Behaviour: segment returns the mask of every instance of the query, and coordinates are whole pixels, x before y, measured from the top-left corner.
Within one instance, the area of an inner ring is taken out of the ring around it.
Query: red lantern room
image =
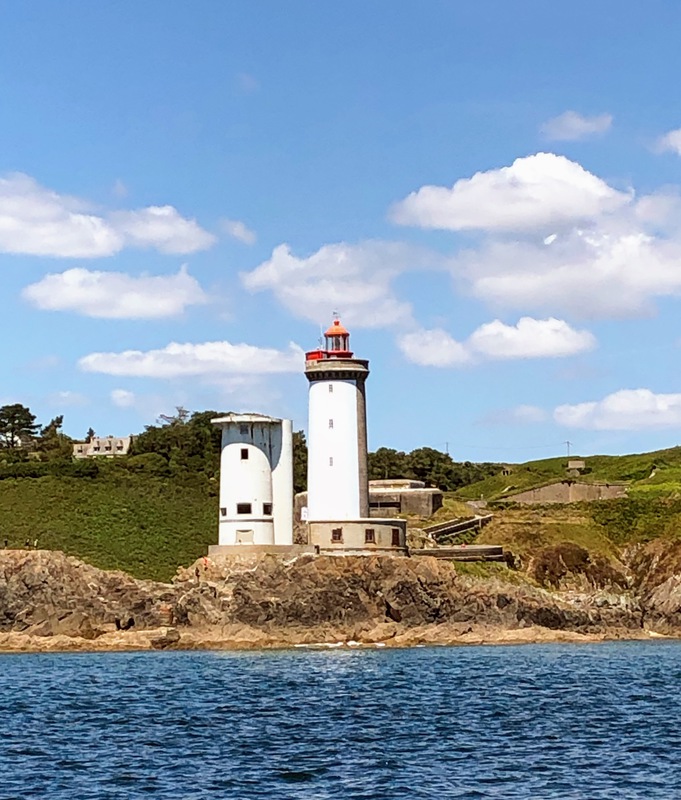
[[[306,360],[311,361],[326,359],[351,359],[353,355],[349,348],[349,339],[350,335],[348,331],[342,324],[339,318],[334,318],[332,325],[324,332],[325,344],[325,348],[312,351],[306,353]]]
[[[345,358],[352,358],[352,353],[349,349],[349,333],[341,323],[339,318],[335,318],[332,324],[325,333],[326,349],[328,357]]]

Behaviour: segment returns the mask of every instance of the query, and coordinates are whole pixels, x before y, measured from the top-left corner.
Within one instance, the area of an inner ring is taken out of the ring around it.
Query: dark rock
[[[116,623],[121,631],[134,619],[134,630],[163,628],[171,618],[176,626],[157,638],[154,648],[177,647],[182,627],[244,627],[274,642],[287,631],[328,630],[350,639],[385,626],[397,626],[401,631],[441,624],[506,629],[534,626],[577,632],[632,631],[644,625],[659,630],[681,629],[681,578],[669,577],[637,598],[621,587],[622,579],[615,564],[610,573],[599,560],[579,547],[559,547],[552,562],[548,547],[536,555],[534,572],[550,585],[576,583],[581,591],[558,594],[521,581],[515,572],[513,583],[495,578],[475,578],[459,574],[452,563],[430,557],[346,556],[304,556],[287,563],[271,556],[248,561],[201,562],[201,580],[196,581],[193,566],[179,573],[172,585],[137,580],[120,572],[106,572],[54,551],[0,551],[0,631],[24,631],[42,636],[63,635],[92,638]],[[594,589],[603,583],[610,589]]]

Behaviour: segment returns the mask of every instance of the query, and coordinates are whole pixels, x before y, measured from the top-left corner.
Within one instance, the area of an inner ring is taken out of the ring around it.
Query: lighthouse
[[[350,346],[350,333],[336,317],[324,335],[324,342],[318,349],[306,352],[305,374],[309,384],[307,516],[305,520],[309,542],[318,553],[339,555],[388,553],[394,555],[406,555],[406,524],[404,520],[371,517],[369,505],[366,409],[366,381],[369,374],[369,360],[355,358]]]
[[[350,347],[350,333],[336,317],[324,336],[325,346],[306,353],[305,374],[309,382],[308,457],[308,518],[310,522],[328,520],[354,520],[369,517],[365,384],[369,371],[369,361],[354,357]]]

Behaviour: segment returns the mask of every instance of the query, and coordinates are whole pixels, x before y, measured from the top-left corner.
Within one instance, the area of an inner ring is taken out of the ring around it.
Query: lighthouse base
[[[407,521],[399,519],[361,518],[354,520],[315,520],[306,522],[307,540],[317,553],[329,555],[369,555],[374,554],[404,556],[408,555],[406,540]]]

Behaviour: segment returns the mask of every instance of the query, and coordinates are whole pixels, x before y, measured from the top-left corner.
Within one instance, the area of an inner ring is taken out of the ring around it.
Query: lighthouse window
[[[248,460],[249,456],[249,452],[247,448],[242,448],[241,451],[241,460]]]
[[[400,528],[392,528],[392,546],[396,547],[400,546]]]
[[[331,384],[330,383],[328,387],[329,393],[333,393],[334,389],[333,385]]]
[[[222,516],[226,516],[227,514],[227,508],[225,507],[221,507],[220,510]]]
[[[328,425],[329,429],[333,429],[334,425],[334,423],[333,419],[329,419],[329,421]]]
[[[375,529],[365,529],[365,543],[375,543],[376,539],[375,534]]]
[[[263,503],[263,514],[266,516],[272,515],[272,509],[273,507],[271,503]]]
[[[244,424],[240,424],[239,429],[240,435],[247,435],[249,431],[248,430],[248,425]]]
[[[342,528],[336,528],[331,530],[331,542],[343,542],[343,537]]]
[[[333,457],[329,457],[329,466],[333,467]]]
[[[252,514],[252,503],[237,503],[237,514]]]

